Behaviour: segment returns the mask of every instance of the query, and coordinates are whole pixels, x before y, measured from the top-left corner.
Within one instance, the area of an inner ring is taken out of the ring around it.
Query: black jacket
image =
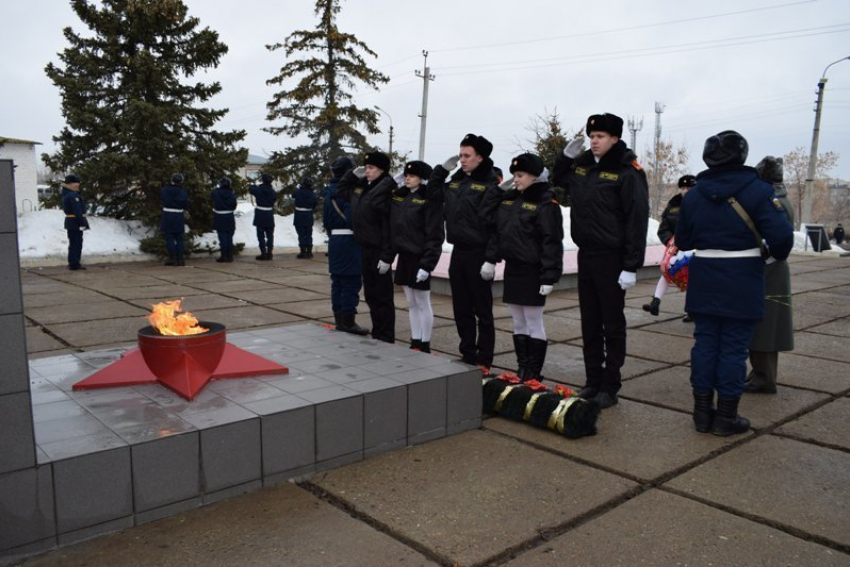
[[[460,169],[447,181],[448,173],[440,164],[435,167],[427,185],[428,200],[442,204],[448,242],[467,249],[485,249],[496,250],[490,241],[495,238],[492,214],[501,198],[497,179],[493,169],[493,163],[488,157],[468,175]],[[487,261],[495,263],[496,258],[486,257]]]
[[[539,182],[530,186],[523,192],[512,190],[504,193],[503,198],[495,213],[496,236],[495,243],[498,252],[487,253],[505,261],[539,265],[541,285],[554,285],[561,277],[563,270],[563,220],[560,206],[555,198],[554,191],[548,182]]]
[[[380,259],[385,262],[392,262],[393,256],[391,246],[389,222],[389,209],[392,190],[397,186],[394,180],[386,172],[371,183],[364,178],[358,178],[352,170],[346,173],[339,182],[337,193],[338,198],[345,200],[350,200],[352,213],[352,227],[355,239],[361,246],[381,249]]]
[[[661,221],[657,233],[658,237],[664,245],[667,245],[675,233],[680,211],[682,200],[682,194],[678,193],[671,198],[668,203],[661,216]]]
[[[421,186],[416,192],[412,192],[406,187],[399,187],[393,192],[390,210],[390,224],[393,254],[401,253],[420,255],[419,267],[429,273],[433,271],[439,261],[442,251],[442,245],[445,237],[443,220],[438,203],[426,199],[425,186]]]
[[[554,184],[563,187],[569,195],[571,206],[571,238],[582,252],[592,253],[618,251],[622,254],[624,270],[634,272],[643,265],[646,245],[646,234],[648,222],[648,189],[645,173],[637,162],[635,154],[621,140],[596,163],[593,154],[588,150],[575,159],[567,158],[561,153],[557,157],[553,175]]]

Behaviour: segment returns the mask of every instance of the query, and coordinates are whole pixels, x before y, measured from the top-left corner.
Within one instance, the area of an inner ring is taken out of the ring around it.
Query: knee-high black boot
[[[694,390],[693,395],[694,402],[693,419],[695,427],[698,432],[705,433],[711,431],[713,420],[715,415],[714,400],[714,392],[701,393]]]
[[[517,362],[517,368],[516,373],[517,377],[523,379],[528,372],[528,352],[530,335],[522,334],[513,334],[513,340]]]
[[[548,343],[547,340],[531,338],[529,338],[528,353],[528,370],[522,381],[535,380],[542,380],[542,370],[545,360]]]

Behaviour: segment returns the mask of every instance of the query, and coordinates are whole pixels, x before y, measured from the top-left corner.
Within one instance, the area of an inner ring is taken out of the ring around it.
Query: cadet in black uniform
[[[449,272],[455,321],[460,339],[459,349],[464,362],[489,369],[492,363],[495,343],[495,331],[492,307],[492,281],[495,275],[496,258],[487,256],[486,251],[495,237],[492,225],[492,207],[498,204],[500,193],[492,161],[489,157],[494,146],[483,136],[467,134],[460,143],[460,153],[447,159],[443,164],[435,167],[427,187],[428,198],[442,204],[448,242],[453,244]],[[460,161],[461,169],[448,178]]]
[[[495,256],[506,261],[504,280],[503,300],[510,308],[514,329],[513,339],[518,363],[517,376],[524,381],[540,379],[548,344],[543,319],[546,298],[560,278],[563,271],[563,222],[561,208],[549,183],[538,179],[545,169],[542,159],[535,154],[525,153],[512,159],[510,171],[513,175],[513,188],[504,193],[500,206],[496,209],[495,218],[496,223]]]
[[[64,226],[67,233],[69,243],[67,260],[69,270],[86,270],[81,264],[81,256],[83,244],[83,231],[89,230],[89,224],[85,215],[85,204],[80,195],[80,177],[74,174],[66,175],[62,188],[62,202],[65,215]]]
[[[184,177],[181,173],[176,173],[171,176],[170,183],[161,189],[161,197],[162,213],[160,229],[164,236],[169,257],[164,265],[171,266],[185,266],[183,234],[185,228],[184,219],[184,212],[188,203],[187,193],[183,187]]]
[[[423,181],[429,179],[432,169],[426,162],[412,161],[406,164],[404,170],[404,184],[394,190],[390,210],[390,227],[393,253],[398,255],[395,277],[395,284],[402,285],[408,302],[411,331],[411,348],[429,353],[434,319],[430,298],[430,275],[440,259],[444,237],[443,220],[439,206],[435,201],[427,201]]]
[[[309,177],[305,176],[299,185],[293,193],[293,198],[295,210],[293,223],[298,235],[298,239],[300,252],[297,256],[298,259],[309,259],[313,257],[312,250],[312,236],[314,220],[314,211],[317,204],[317,197],[313,189],[313,180]]]
[[[662,213],[657,235],[663,244],[667,246],[675,234],[680,209],[683,198],[690,188],[696,184],[696,177],[688,174],[681,177],[678,181],[679,192],[671,198]],[[642,306],[643,310],[648,312],[654,316],[658,316],[660,303],[668,287],[667,279],[662,275],[659,279],[651,302]],[[687,314],[682,321],[689,322],[693,321]]]
[[[645,173],[637,162],[635,154],[621,141],[623,119],[611,114],[589,116],[586,131],[591,140],[591,149],[582,153],[583,137],[573,140],[556,159],[553,178],[555,185],[565,188],[571,204],[571,237],[578,247],[578,284],[586,376],[586,385],[578,395],[586,399],[595,399],[603,409],[616,404],[621,382],[620,370],[624,363],[626,352],[626,322],[624,314],[625,290],[635,285],[637,271],[644,263],[648,218],[648,191]]]
[[[364,165],[346,173],[340,181],[337,193],[341,199],[350,199],[353,216],[352,225],[356,241],[360,244],[362,253],[362,274],[365,299],[370,308],[373,338],[387,342],[394,343],[395,321],[393,281],[390,269],[393,256],[391,248],[389,222],[389,205],[392,191],[397,185],[388,173],[390,165],[389,156],[379,152],[370,152],[365,155]]]
[[[233,262],[233,237],[235,230],[235,218],[234,214],[237,204],[237,200],[233,190],[231,180],[227,177],[222,177],[219,181],[218,187],[212,190],[211,197],[213,212],[213,227],[218,236],[220,245],[220,256],[216,261],[220,263],[225,262]]]
[[[253,224],[256,228],[258,242],[261,254],[255,258],[260,261],[269,261],[273,259],[274,236],[275,225],[274,208],[277,195],[275,190],[272,186],[273,176],[264,172],[261,176],[262,183],[258,186],[249,185],[249,192],[255,199],[255,207]]]

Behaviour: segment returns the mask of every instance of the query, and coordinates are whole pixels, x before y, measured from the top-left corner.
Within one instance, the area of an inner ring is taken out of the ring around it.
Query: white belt
[[[183,213],[184,211],[183,209],[167,208],[162,208],[163,212],[178,213]]]
[[[332,229],[331,231],[331,235],[353,235],[353,230],[349,229]]]
[[[219,210],[213,209],[213,212],[216,214],[232,214],[235,212],[232,210]]]
[[[272,211],[273,209],[273,207],[267,207],[259,206],[255,206],[256,211],[257,210],[264,211]]]
[[[699,250],[694,250],[694,255],[698,257],[709,258],[731,258],[754,257],[761,257],[761,251],[757,248],[752,248],[752,249],[732,251],[711,249]]]
[[[312,212],[313,209],[300,207],[295,207],[296,212],[297,211],[306,212]]]

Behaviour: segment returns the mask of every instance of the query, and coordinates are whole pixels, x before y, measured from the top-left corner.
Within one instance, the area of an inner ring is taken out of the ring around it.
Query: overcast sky
[[[395,133],[394,149],[415,159],[418,154],[423,81],[413,74],[423,66],[422,51],[427,49],[429,70],[436,78],[430,85],[425,160],[435,165],[457,151],[460,140],[468,131],[484,135],[494,143],[493,161],[506,168],[511,157],[530,147],[528,125],[532,116],[556,109],[568,130],[582,128],[589,114],[606,112],[644,120],[636,143],[638,155],[645,154],[653,139],[656,101],[663,104],[662,138],[689,149],[692,172],[702,171],[701,150],[705,137],[725,129],[736,129],[750,141],[750,166],[766,154],[783,155],[797,147],[811,147],[816,85],[825,65],[850,55],[850,3],[846,0],[721,0],[694,2],[660,0],[583,2],[547,0],[343,0],[338,22],[340,30],[354,34],[379,55],[369,63],[392,78],[379,92],[360,90],[354,95],[358,105],[379,106],[392,117]],[[264,85],[285,62],[281,51],[269,52],[264,45],[282,41],[294,30],[315,28],[314,0],[185,0],[191,14],[217,33],[230,49],[216,70],[195,77],[220,81],[223,89],[210,106],[231,109],[218,128],[247,130],[246,144],[252,154],[264,155],[288,146],[289,140],[264,133],[266,105],[275,89]],[[43,142],[42,151],[53,151],[52,137],[62,129],[59,93],[44,74],[44,66],[67,46],[61,31],[66,25],[84,33],[82,25],[65,0],[4,0],[4,29],[0,37],[4,76],[0,112],[0,135]],[[829,68],[820,138],[820,152],[835,151],[842,157],[830,175],[850,180],[850,60]],[[389,119],[381,114],[384,133],[370,139],[376,145],[387,147]]]

